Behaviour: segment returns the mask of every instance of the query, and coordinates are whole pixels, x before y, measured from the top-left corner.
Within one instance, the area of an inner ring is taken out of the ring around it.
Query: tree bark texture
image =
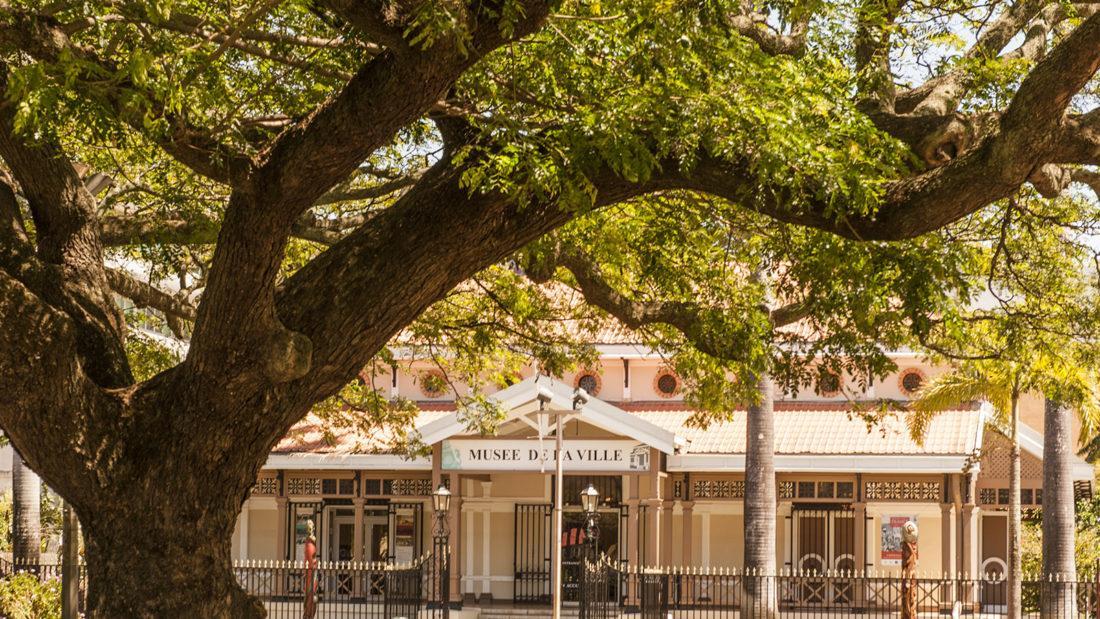
[[[41,538],[40,508],[41,504],[41,479],[25,462],[17,450],[13,450],[12,482],[13,486],[13,522],[12,541],[13,558],[16,564],[31,565],[38,564],[40,560]]]
[[[1043,501],[1042,537],[1043,583],[1041,598],[1042,617],[1076,616],[1076,588],[1073,582],[1076,576],[1075,551],[1075,502],[1072,473],[1073,454],[1072,431],[1072,410],[1056,401],[1046,399],[1044,415]]]
[[[224,474],[207,478],[207,484],[199,480],[189,488],[167,481],[164,469],[151,471],[141,492],[126,492],[80,514],[85,533],[90,616],[98,618],[133,617],[162,617],[258,618],[267,616],[262,604],[240,588],[233,573],[230,540],[244,490],[241,483],[228,484]],[[163,490],[150,490],[153,485],[162,486]]]
[[[768,619],[779,616],[775,578],[776,572],[776,520],[777,498],[774,459],[774,386],[770,375],[762,374],[758,379],[759,402],[749,406],[746,417],[748,442],[746,453],[744,540],[744,566],[748,573],[745,580],[746,599],[743,603],[747,616],[756,619]]]

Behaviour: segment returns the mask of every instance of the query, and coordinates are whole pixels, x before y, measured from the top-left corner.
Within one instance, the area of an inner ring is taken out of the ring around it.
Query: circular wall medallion
[[[665,398],[671,398],[675,396],[680,392],[681,384],[679,377],[671,370],[666,368],[658,371],[654,379],[653,384],[654,392],[659,396]]]
[[[419,372],[418,378],[418,382],[421,392],[425,397],[432,398],[436,398],[440,397],[445,393],[446,387],[446,380],[444,375],[439,369]]]
[[[839,394],[841,389],[841,381],[839,376],[835,373],[829,370],[819,370],[816,387],[818,394],[824,397],[833,397]]]
[[[910,368],[903,371],[899,374],[899,388],[905,395],[913,395],[919,391],[924,384],[925,380],[925,376],[923,372],[916,368]]]
[[[583,388],[589,395],[596,396],[602,388],[602,380],[600,376],[597,372],[590,370],[583,370],[575,376],[574,383],[574,388]]]

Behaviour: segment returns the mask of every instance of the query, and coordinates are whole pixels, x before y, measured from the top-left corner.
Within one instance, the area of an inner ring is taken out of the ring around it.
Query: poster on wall
[[[399,511],[395,516],[395,536],[394,559],[398,564],[410,563],[414,560],[415,548],[415,517],[410,509],[409,511]]]
[[[900,566],[902,558],[902,527],[909,521],[916,521],[916,515],[908,516],[882,515],[880,564],[886,566]]]

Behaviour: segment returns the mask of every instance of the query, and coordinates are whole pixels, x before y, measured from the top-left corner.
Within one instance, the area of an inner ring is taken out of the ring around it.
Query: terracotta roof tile
[[[295,425],[272,451],[277,454],[304,453],[327,454],[351,454],[392,453],[397,451],[392,433],[383,431],[367,436],[352,428],[342,428],[326,433],[324,423],[318,418],[311,414]],[[417,428],[449,414],[447,410],[421,410],[415,424]]]
[[[931,422],[923,446],[911,440],[903,419],[891,415],[870,428],[863,419],[847,410],[776,410],[775,420],[776,454],[839,454],[848,455],[863,454],[898,455],[935,454],[969,454],[975,450],[978,426],[981,422],[981,411],[975,409],[944,411]],[[705,429],[687,427],[686,422],[692,411],[640,411],[633,413],[658,426],[678,433],[690,442],[687,453],[745,454],[746,434],[744,411],[735,411],[731,421],[712,424]]]
[[[776,454],[859,454],[906,455],[927,454],[958,455],[971,453],[978,447],[975,443],[981,415],[978,405],[966,405],[940,414],[931,422],[924,444],[920,445],[911,440],[902,418],[892,414],[870,428],[848,402],[776,402],[775,416]],[[705,429],[687,426],[687,421],[694,411],[677,402],[635,402],[622,406],[639,418],[684,437],[690,442],[686,453],[740,454],[745,452],[745,419],[743,410],[732,411],[732,420],[712,423]],[[321,453],[325,454],[390,453],[395,451],[392,436],[383,432],[367,437],[349,429],[326,435],[319,419],[311,415],[295,426],[275,449],[274,453]],[[449,414],[454,403],[425,403],[415,424],[417,428]]]

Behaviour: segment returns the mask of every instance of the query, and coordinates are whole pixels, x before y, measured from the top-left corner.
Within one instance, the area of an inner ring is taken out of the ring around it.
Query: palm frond
[[[1004,418],[1008,416],[1011,400],[1012,386],[1006,381],[995,380],[983,373],[964,370],[958,370],[940,375],[931,380],[918,392],[917,396],[910,404],[910,413],[906,419],[911,438],[919,445],[923,445],[927,430],[933,419],[940,413],[965,403],[983,399],[989,401],[998,412],[998,416]]]

